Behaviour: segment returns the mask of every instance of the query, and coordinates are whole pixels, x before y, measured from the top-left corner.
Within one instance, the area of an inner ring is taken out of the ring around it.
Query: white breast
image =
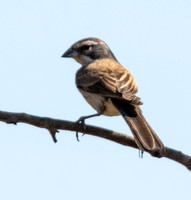
[[[79,90],[88,103],[98,112],[99,112],[104,108],[105,108],[105,112],[104,110],[103,115],[110,116],[115,116],[120,115],[120,114],[116,108],[114,106],[111,101],[112,100],[106,100],[106,98],[101,96],[102,95],[90,93],[80,89]]]

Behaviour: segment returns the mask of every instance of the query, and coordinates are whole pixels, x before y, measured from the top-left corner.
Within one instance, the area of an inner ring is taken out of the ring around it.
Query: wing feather
[[[78,87],[87,91],[94,93],[99,93],[108,97],[114,97],[116,98],[125,100],[133,104],[137,105],[141,105],[142,103],[140,100],[140,98],[136,96],[137,90],[137,86],[135,80],[129,71],[128,71],[121,65],[116,61],[115,60],[107,59],[103,59],[94,62],[85,67],[79,68],[81,69],[77,72],[76,79],[76,83]]]

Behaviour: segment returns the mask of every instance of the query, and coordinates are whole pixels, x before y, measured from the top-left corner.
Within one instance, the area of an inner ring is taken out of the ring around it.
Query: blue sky
[[[117,58],[135,77],[139,88],[139,95],[144,103],[142,107],[145,116],[165,145],[182,151],[187,154],[191,155],[191,133],[190,129],[191,107],[191,66],[191,25],[191,2],[187,0],[182,1],[162,0],[158,1],[152,0],[141,1],[125,0],[114,1],[110,0],[101,1],[75,0],[71,1],[59,0],[16,0],[1,1],[0,12],[0,40],[1,104],[1,111],[24,112],[31,114],[75,121],[81,116],[94,113],[93,109],[87,104],[75,87],[75,72],[80,66],[71,59],[64,59],[60,57],[71,44],[80,39],[92,36],[100,38],[107,42]],[[139,158],[138,151],[106,140],[86,135],[80,138],[80,142],[76,142],[75,133],[62,131],[57,135],[58,143],[54,145],[48,131],[20,123],[16,126],[0,123],[0,157],[1,161],[0,170],[0,198],[5,200],[62,199],[92,199],[154,199],[187,199],[190,194],[190,185],[191,173],[184,167],[167,159],[156,159],[145,153],[143,160]],[[111,129],[131,135],[130,131],[126,124],[121,117],[102,117],[90,119],[86,123]]]

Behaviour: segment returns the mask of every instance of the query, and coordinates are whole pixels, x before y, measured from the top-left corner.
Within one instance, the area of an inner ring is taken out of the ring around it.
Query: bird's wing
[[[119,64],[118,63],[118,67],[114,73],[115,73],[116,79],[116,85],[117,91],[121,94],[123,99],[130,101],[132,104],[139,105],[143,104],[140,100],[140,98],[136,96],[136,94],[138,90],[136,82],[134,78],[131,73],[124,68],[124,67]]]
[[[139,105],[143,103],[139,100],[141,99],[135,95],[137,91],[137,86],[135,80],[129,71],[128,71],[121,65],[116,61],[115,60],[107,59],[103,59],[94,62],[85,67],[80,69],[77,74],[76,78],[76,82],[78,87],[89,92],[100,94],[109,97],[117,98],[118,99],[122,99],[132,103],[132,104]]]

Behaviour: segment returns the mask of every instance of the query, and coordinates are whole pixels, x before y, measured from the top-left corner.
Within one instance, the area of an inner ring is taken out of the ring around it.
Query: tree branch
[[[84,129],[83,125],[75,122],[72,122],[64,120],[54,119],[46,117],[40,117],[23,113],[16,113],[0,111],[0,121],[4,122],[8,124],[15,124],[15,125],[20,122],[29,124],[38,127],[47,129],[50,133],[54,142],[56,142],[56,134],[58,130],[62,130],[75,131],[77,139],[78,139],[78,132],[80,132],[84,134],[88,134],[99,137],[104,138],[123,145],[138,149],[134,139],[131,137],[124,134],[115,132],[111,130],[106,129],[94,126],[86,125],[86,128]],[[183,165],[189,169],[190,171],[191,169],[191,157],[182,153],[183,152],[167,147],[165,147],[164,151],[161,152],[160,155],[153,155],[151,156],[158,157],[165,157],[175,161]]]

